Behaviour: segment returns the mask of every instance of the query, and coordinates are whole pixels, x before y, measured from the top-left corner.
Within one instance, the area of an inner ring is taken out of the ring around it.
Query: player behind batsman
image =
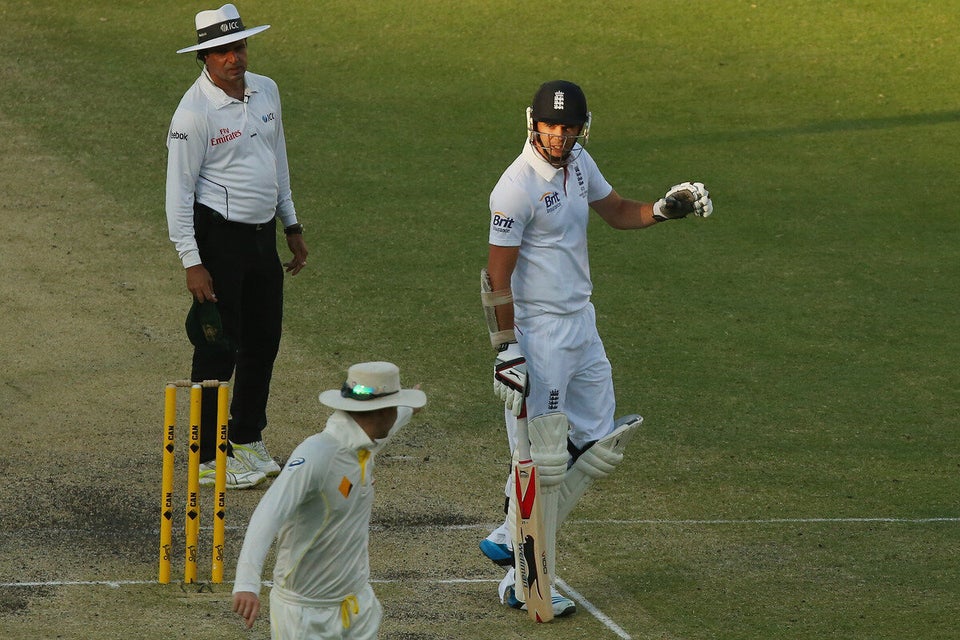
[[[592,481],[607,476],[622,459],[624,447],[643,418],[632,414],[615,421],[615,399],[611,368],[597,330],[587,249],[587,227],[590,208],[614,229],[638,229],[692,214],[703,217],[711,215],[713,205],[703,183],[677,184],[654,204],[624,198],[608,183],[585,148],[592,119],[583,90],[571,81],[555,80],[539,86],[527,111],[527,138],[520,154],[502,175],[490,195],[489,262],[481,275],[483,304],[496,356],[494,371],[494,392],[504,401],[510,451],[516,448],[516,419],[525,398],[532,457],[539,473],[550,568],[555,567],[555,532]],[[508,519],[479,544],[484,554],[499,565],[511,567],[500,587],[501,601],[518,609],[524,606],[514,571],[513,511],[508,507]],[[575,612],[575,603],[554,593],[554,615],[561,616]],[[506,495],[511,495],[509,478]]]
[[[273,639],[352,640],[376,639],[383,611],[369,583],[369,524],[374,496],[374,456],[398,430],[426,403],[426,396],[419,388],[401,389],[399,368],[388,362],[368,362],[350,366],[343,388],[321,392],[319,402],[334,409],[324,430],[307,438],[294,450],[284,469],[262,498],[252,515],[238,559],[233,595],[233,608],[251,628],[260,611],[261,574],[266,555],[276,537],[277,547],[270,602],[271,631]]]

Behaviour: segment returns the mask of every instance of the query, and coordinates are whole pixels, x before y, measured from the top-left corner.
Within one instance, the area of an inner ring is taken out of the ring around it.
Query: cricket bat
[[[545,536],[541,502],[539,498],[539,478],[530,454],[530,445],[527,427],[526,406],[524,402],[517,420],[518,460],[514,468],[514,496],[517,518],[517,573],[530,618],[537,622],[550,622],[553,616],[550,570],[547,551],[544,544]]]

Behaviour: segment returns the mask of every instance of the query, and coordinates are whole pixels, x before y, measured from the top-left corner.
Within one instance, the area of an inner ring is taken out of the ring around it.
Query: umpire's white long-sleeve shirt
[[[167,138],[166,211],[169,234],[185,268],[201,263],[194,234],[193,203],[197,201],[217,211],[230,221],[253,224],[264,223],[277,216],[285,227],[298,222],[292,197],[279,91],[275,82],[267,76],[245,72],[245,96],[243,101],[230,97],[212,82],[205,69],[183,96],[173,116]]]
[[[279,541],[273,579],[275,589],[280,588],[286,599],[299,601],[308,606],[338,605],[346,596],[360,592],[368,582],[370,573],[368,551],[369,523],[374,495],[373,479],[374,455],[386,441],[373,442],[347,413],[336,410],[328,419],[325,430],[304,440],[293,452],[284,469],[264,495],[251,517],[237,564],[234,592],[245,591],[260,593],[263,563],[274,539]],[[391,435],[411,419],[412,409],[399,406],[397,421],[391,431]]]

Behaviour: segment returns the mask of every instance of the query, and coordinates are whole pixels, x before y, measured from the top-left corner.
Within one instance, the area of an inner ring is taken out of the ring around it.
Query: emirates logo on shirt
[[[212,147],[229,142],[242,136],[242,131],[237,130],[232,132],[229,128],[221,128],[219,131],[219,135],[210,139],[210,143]]]

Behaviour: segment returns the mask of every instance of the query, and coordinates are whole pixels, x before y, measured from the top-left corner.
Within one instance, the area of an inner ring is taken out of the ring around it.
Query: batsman
[[[557,80],[541,84],[526,112],[527,135],[521,153],[503,173],[490,195],[489,255],[481,276],[481,296],[492,345],[497,351],[494,367],[494,393],[505,405],[506,430],[515,466],[506,483],[506,521],[479,544],[486,557],[509,570],[499,587],[501,602],[520,610],[539,605],[540,590],[534,580],[556,580],[556,532],[592,482],[607,476],[621,463],[625,448],[643,421],[637,414],[617,418],[612,369],[596,327],[587,244],[587,228],[591,208],[605,223],[618,230],[640,229],[689,216],[708,218],[714,208],[708,192],[701,182],[681,182],[654,203],[623,198],[606,180],[586,148],[592,119],[583,90],[571,81]],[[575,603],[550,589],[545,589],[550,610],[535,618],[544,621],[576,612]],[[538,481],[535,508],[529,512],[531,487],[517,487],[527,450]],[[531,541],[546,558],[531,570],[529,548]],[[529,518],[542,520],[542,528],[530,527]]]

